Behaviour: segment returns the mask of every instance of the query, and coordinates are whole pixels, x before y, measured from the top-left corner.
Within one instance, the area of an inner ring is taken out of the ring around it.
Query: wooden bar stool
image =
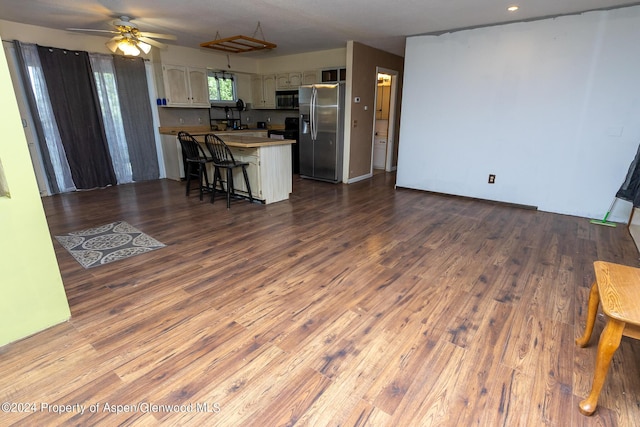
[[[581,347],[587,346],[592,333],[599,303],[602,302],[602,310],[606,318],[606,324],[601,334],[598,346],[594,377],[591,391],[587,397],[579,403],[579,411],[585,415],[591,415],[596,409],[600,392],[604,383],[611,360],[619,345],[623,335],[636,339],[640,339],[640,269],[597,260],[594,264],[596,278],[590,290],[587,319],[584,335],[575,342]]]

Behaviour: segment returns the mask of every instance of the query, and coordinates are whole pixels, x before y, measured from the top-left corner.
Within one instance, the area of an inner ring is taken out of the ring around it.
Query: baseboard
[[[527,205],[509,202],[499,201],[488,199],[478,198],[453,194],[437,192],[406,187],[396,185],[395,188],[398,189],[414,191],[426,193],[446,197],[463,199],[467,200],[480,201],[487,203],[516,208],[528,210],[538,210],[538,206]]]

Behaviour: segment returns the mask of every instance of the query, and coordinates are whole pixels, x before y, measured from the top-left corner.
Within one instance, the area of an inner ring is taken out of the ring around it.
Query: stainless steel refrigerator
[[[317,84],[300,86],[299,93],[300,128],[299,136],[300,176],[302,177],[337,183],[342,180],[344,116],[344,83],[337,83],[333,84]]]

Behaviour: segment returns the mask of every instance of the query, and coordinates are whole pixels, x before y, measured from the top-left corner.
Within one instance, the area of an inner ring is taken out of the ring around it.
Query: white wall
[[[435,36],[412,37],[407,40],[397,186],[537,206],[541,210],[601,219],[623,181],[640,141],[640,6],[537,21],[482,28]],[[623,201],[613,215],[613,219],[626,221],[629,209]],[[496,174],[496,184],[487,184],[488,174]]]
[[[269,58],[261,58],[258,62],[258,73],[265,74],[281,72],[302,71],[342,66],[346,65],[346,47],[343,48],[319,51]]]

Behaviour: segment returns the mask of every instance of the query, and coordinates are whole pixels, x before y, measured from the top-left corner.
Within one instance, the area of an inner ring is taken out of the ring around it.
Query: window
[[[210,103],[220,103],[235,102],[237,101],[236,86],[236,81],[234,74],[222,71],[216,71],[208,70],[208,84]]]

